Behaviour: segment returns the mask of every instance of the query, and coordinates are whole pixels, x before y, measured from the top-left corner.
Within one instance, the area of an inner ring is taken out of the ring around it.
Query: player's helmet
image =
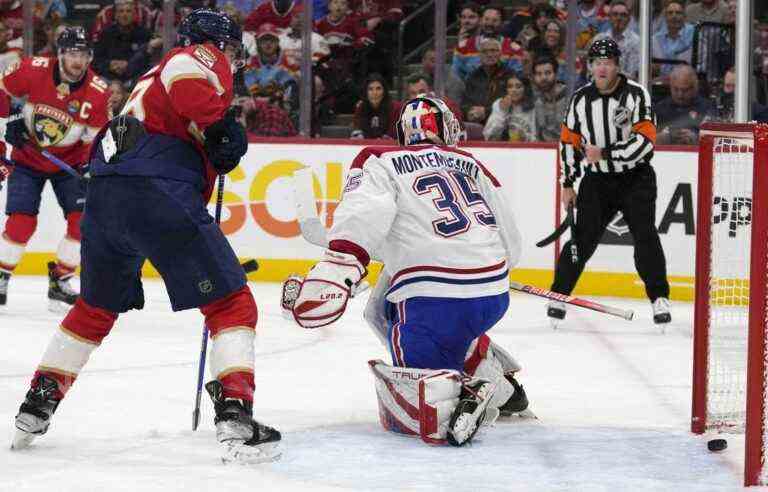
[[[590,63],[596,59],[603,58],[612,58],[618,63],[621,56],[621,51],[616,41],[610,38],[605,38],[595,41],[590,48],[588,54],[588,60]]]
[[[71,51],[82,51],[90,53],[92,56],[92,49],[86,33],[84,29],[80,27],[65,27],[56,40],[57,55],[61,55],[66,52]]]
[[[424,94],[421,94],[403,104],[398,122],[396,124],[397,137],[399,145],[415,145],[421,143],[434,143],[448,145],[457,145],[462,129],[460,123],[445,103],[437,97]]]
[[[242,49],[242,29],[237,23],[224,13],[209,9],[202,8],[193,11],[182,20],[178,28],[178,45],[186,46],[211,42],[223,52],[227,46],[233,46],[240,50]]]

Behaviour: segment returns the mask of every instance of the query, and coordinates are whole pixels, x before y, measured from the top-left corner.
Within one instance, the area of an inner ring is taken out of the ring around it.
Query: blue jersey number
[[[437,173],[420,176],[414,181],[413,188],[417,194],[422,195],[436,191],[438,196],[432,200],[437,210],[448,213],[450,215],[433,221],[433,226],[436,233],[444,237],[451,237],[466,232],[470,227],[471,222],[467,212],[455,193],[453,189],[458,189],[463,200],[463,204],[468,208],[482,206],[484,210],[473,214],[477,222],[486,226],[495,226],[496,220],[484,199],[478,191],[475,183],[470,177],[458,172],[449,172],[449,178]]]

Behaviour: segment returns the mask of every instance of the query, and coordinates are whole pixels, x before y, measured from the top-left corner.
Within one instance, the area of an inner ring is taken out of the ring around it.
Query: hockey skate
[[[463,385],[458,403],[452,414],[448,424],[447,439],[448,443],[454,446],[461,446],[471,441],[479,428],[485,422],[487,409],[495,388],[492,382],[484,379],[474,379]],[[494,412],[494,416],[498,416],[498,412]]]
[[[27,448],[35,438],[46,433],[50,424],[50,418],[55,411],[60,401],[58,383],[53,379],[41,374],[37,380],[37,384],[27,392],[24,402],[21,404],[19,412],[15,418],[16,433],[11,446],[11,450],[19,450]]]
[[[498,407],[500,417],[513,417],[537,419],[536,415],[529,409],[529,401],[526,393],[523,387],[515,378],[513,373],[504,374],[504,377],[512,386],[514,390],[513,394],[505,403]]]
[[[224,399],[223,394],[223,386],[217,379],[207,383],[205,387],[213,402],[216,416],[214,420],[217,439],[223,448],[222,463],[255,464],[276,461],[281,455],[279,444],[282,435],[276,430],[252,419],[252,406],[251,402],[235,399]]]
[[[0,309],[6,305],[7,301],[7,292],[11,274],[8,272],[0,271]]]
[[[60,275],[56,271],[56,262],[48,262],[49,287],[48,291],[49,305],[50,312],[66,312],[76,301],[79,295],[71,286],[69,282],[75,274]]]
[[[670,323],[671,321],[670,304],[668,299],[663,297],[659,297],[654,301],[652,305],[653,317],[654,323],[661,324]]]
[[[559,301],[552,301],[547,304],[547,315],[549,319],[551,327],[555,329],[564,321],[566,314],[566,308],[565,304]]]

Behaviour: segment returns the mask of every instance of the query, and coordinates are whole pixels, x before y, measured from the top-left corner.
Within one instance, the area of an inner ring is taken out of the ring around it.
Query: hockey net
[[[702,127],[699,151],[698,202],[696,264],[696,296],[694,316],[694,354],[692,431],[699,434],[708,431],[745,433],[745,485],[768,484],[768,466],[764,466],[768,426],[766,383],[766,338],[768,334],[768,318],[765,313],[768,275],[768,126],[747,124],[707,124]]]

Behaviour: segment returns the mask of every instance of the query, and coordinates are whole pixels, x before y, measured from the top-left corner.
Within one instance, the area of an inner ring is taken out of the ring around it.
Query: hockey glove
[[[324,258],[313,267],[303,282],[301,288],[293,306],[293,312],[294,318],[299,325],[305,328],[316,328],[332,323],[342,316],[353,288],[368,272],[355,256],[330,250],[326,250]]]
[[[29,139],[29,136],[23,116],[20,112],[9,116],[6,122],[4,133],[2,137],[5,142],[13,147],[20,148],[26,144]]]
[[[228,111],[223,118],[209,126],[205,131],[205,151],[209,159],[219,174],[226,174],[233,170],[239,164],[240,160],[247,150],[247,137],[244,128],[236,120],[233,112]]]

